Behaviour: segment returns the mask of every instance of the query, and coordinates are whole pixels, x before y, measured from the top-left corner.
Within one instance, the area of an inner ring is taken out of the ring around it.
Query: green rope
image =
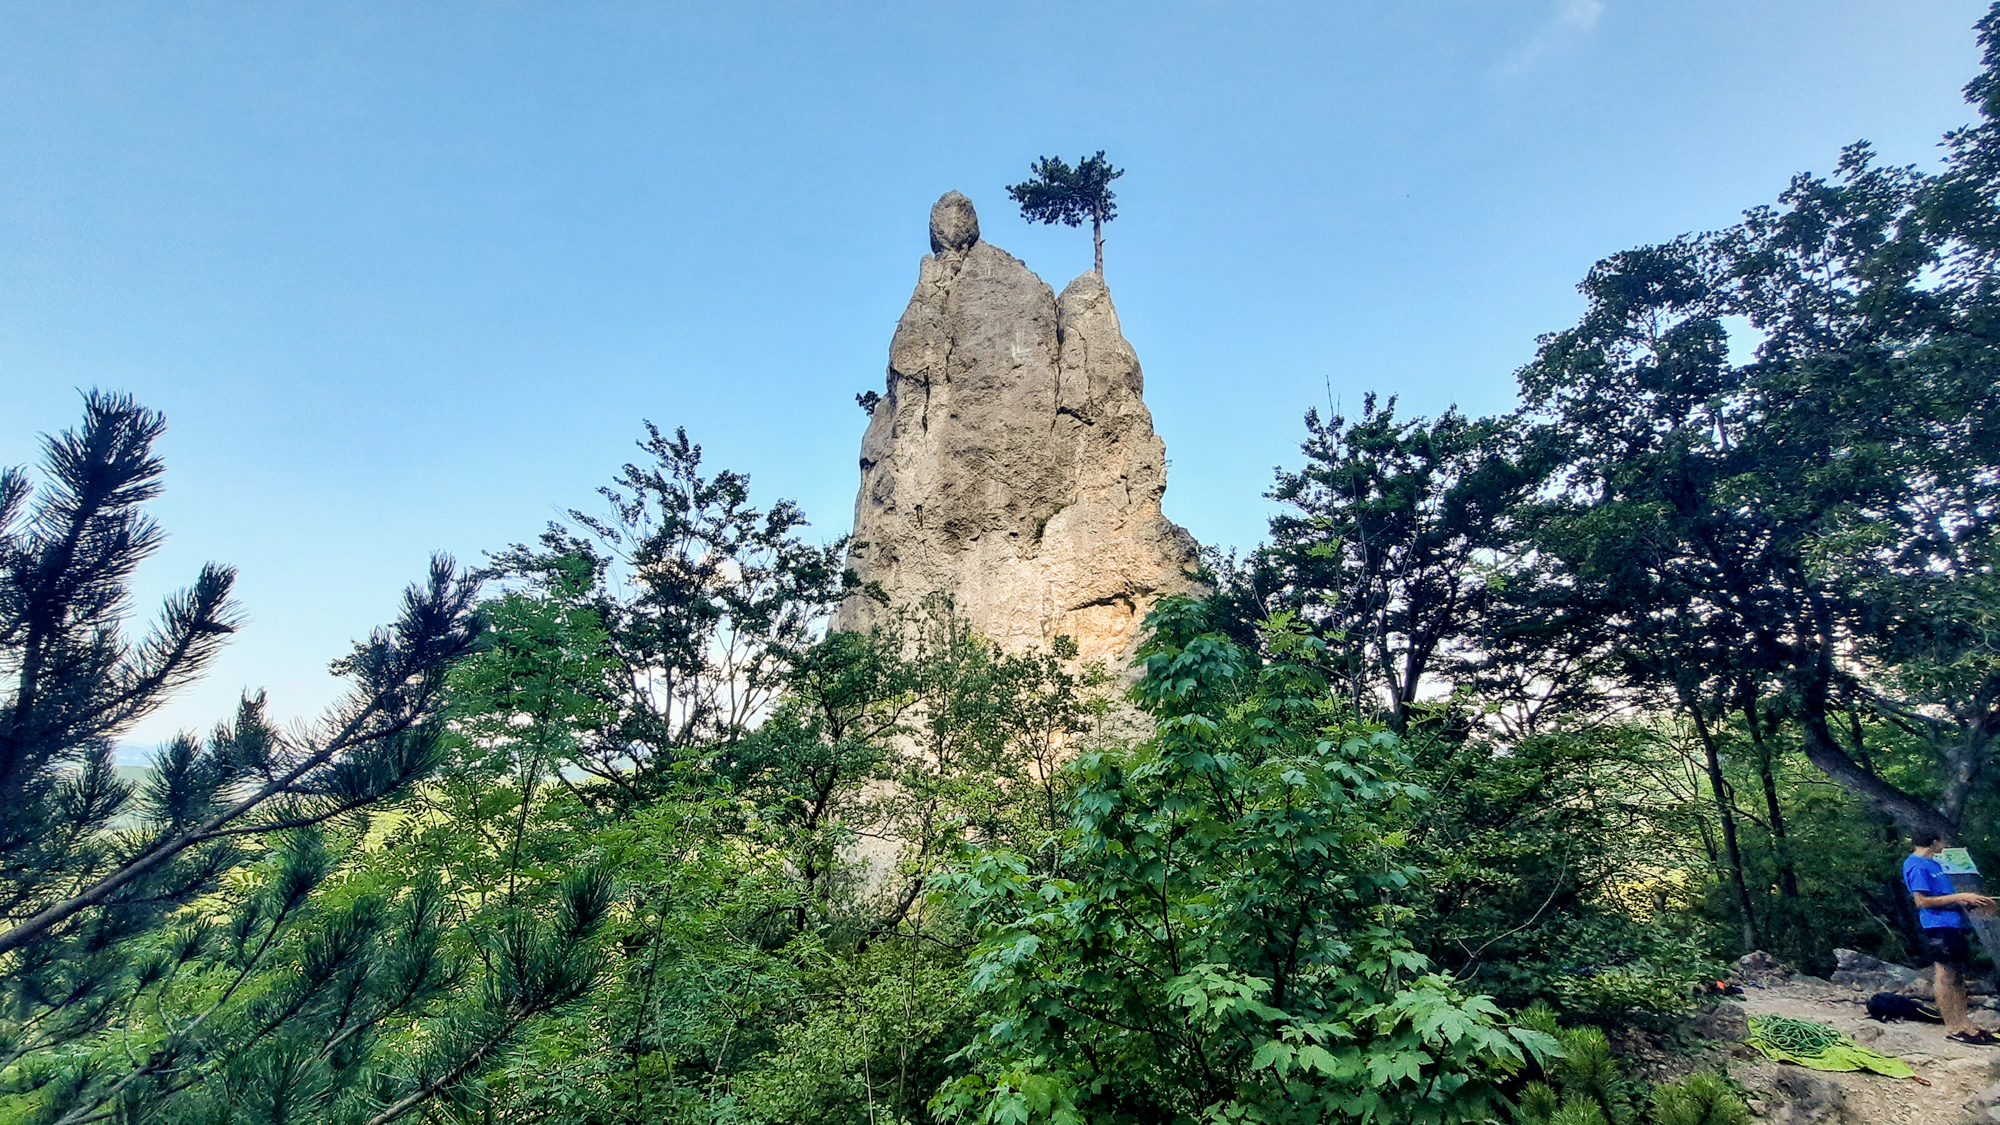
[[[1837,1071],[1867,1070],[1893,1077],[1909,1077],[1915,1072],[1901,1060],[1872,1051],[1848,1040],[1829,1025],[1779,1016],[1762,1016],[1749,1019],[1750,1034],[1746,1042],[1767,1057],[1820,1070]]]
[[[1753,1021],[1755,1033],[1773,1045],[1789,1053],[1803,1057],[1817,1056],[1843,1043],[1844,1037],[1830,1025],[1780,1016],[1766,1016]]]

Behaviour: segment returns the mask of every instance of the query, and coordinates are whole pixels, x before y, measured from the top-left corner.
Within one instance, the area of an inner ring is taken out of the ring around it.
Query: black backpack
[[[1944,1023],[1939,1011],[1932,1003],[1917,998],[1889,992],[1878,992],[1870,997],[1866,1005],[1868,1017],[1879,1021],[1908,1020],[1935,1023]]]

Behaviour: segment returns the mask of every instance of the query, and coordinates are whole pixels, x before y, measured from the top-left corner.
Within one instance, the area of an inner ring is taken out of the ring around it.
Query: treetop
[[[1124,175],[1124,170],[1113,168],[1105,158],[1105,150],[1098,150],[1095,155],[1081,158],[1074,167],[1059,157],[1042,156],[1031,164],[1032,179],[1008,186],[1009,196],[1021,206],[1024,219],[1047,224],[1061,223],[1074,227],[1079,226],[1087,219],[1099,223],[1115,219],[1116,209],[1110,182]]]

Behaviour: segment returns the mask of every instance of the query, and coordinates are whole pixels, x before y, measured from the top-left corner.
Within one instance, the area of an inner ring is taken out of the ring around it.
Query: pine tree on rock
[[[1094,270],[1103,277],[1102,226],[1116,217],[1115,196],[1109,185],[1125,173],[1110,166],[1102,149],[1093,156],[1081,158],[1074,169],[1059,157],[1041,157],[1030,166],[1035,178],[1007,187],[1008,195],[1021,206],[1023,217],[1032,222],[1078,226],[1088,218],[1093,228]]]

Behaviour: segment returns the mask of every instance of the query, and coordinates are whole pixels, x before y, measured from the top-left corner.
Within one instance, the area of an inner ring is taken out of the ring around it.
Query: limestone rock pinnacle
[[[1137,356],[1123,336],[1108,288],[1094,271],[1074,279],[1059,297],[1018,259],[979,239],[976,213],[966,197],[951,191],[931,209],[931,254],[921,261],[918,284],[891,341],[886,391],[863,438],[851,564],[864,581],[879,583],[896,603],[912,603],[934,591],[948,592],[974,627],[1012,652],[1044,646],[1059,634],[1076,638],[1084,658],[1126,673],[1146,610],[1163,594],[1188,591],[1197,548],[1191,535],[1162,516],[1166,452],[1142,398],[1143,377]],[[842,605],[835,627],[862,630],[880,618],[881,606],[858,596]]]

